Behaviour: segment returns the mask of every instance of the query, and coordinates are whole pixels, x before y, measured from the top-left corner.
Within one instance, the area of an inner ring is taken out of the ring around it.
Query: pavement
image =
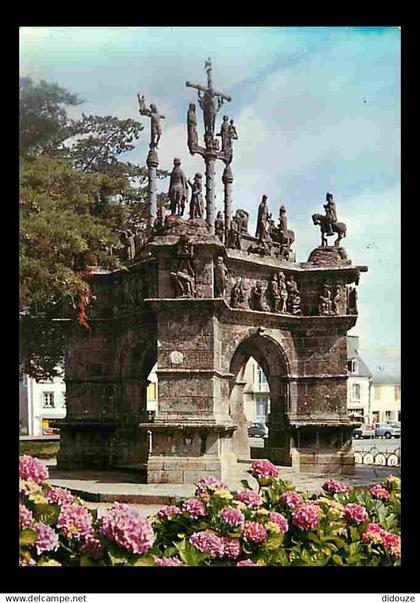
[[[57,468],[53,462],[49,461],[50,483],[56,486],[67,488],[86,501],[89,507],[98,509],[100,514],[115,501],[126,503],[135,508],[144,515],[150,515],[155,513],[164,505],[176,503],[179,498],[192,496],[195,489],[194,485],[184,484],[147,484],[142,474],[128,471],[70,470],[63,471]],[[307,491],[312,494],[320,492],[322,485],[328,477],[333,477],[345,483],[350,487],[359,486],[368,486],[383,481],[388,474],[400,475],[400,467],[385,467],[369,465],[356,465],[356,474],[352,476],[329,476],[315,473],[307,474],[299,473],[290,467],[279,467],[280,477],[285,480],[293,483],[298,491]],[[243,461],[239,463],[238,481],[227,484],[234,491],[242,488],[239,479],[247,479],[251,487],[256,487],[256,481],[247,472],[251,463]]]

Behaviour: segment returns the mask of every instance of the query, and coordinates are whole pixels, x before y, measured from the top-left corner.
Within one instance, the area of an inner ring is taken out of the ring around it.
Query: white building
[[[349,377],[347,383],[347,409],[349,414],[354,420],[360,421],[366,425],[371,423],[371,411],[373,375],[364,362],[358,352],[359,342],[359,337],[355,336],[347,336],[347,370]]]
[[[47,434],[49,430],[49,423],[51,419],[60,419],[66,417],[65,386],[63,372],[60,375],[49,381],[44,381],[36,382],[36,380],[26,375],[22,379],[19,384],[19,405],[20,435],[27,435],[38,436]]]
[[[386,375],[375,375],[373,383],[372,410],[372,421],[382,423],[401,422],[401,389],[400,378]]]

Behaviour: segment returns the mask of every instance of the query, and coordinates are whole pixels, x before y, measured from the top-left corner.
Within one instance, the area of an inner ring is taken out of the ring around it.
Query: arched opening
[[[290,446],[291,433],[287,415],[290,407],[290,389],[288,384],[289,366],[288,359],[281,345],[271,337],[264,335],[253,335],[241,341],[233,354],[230,365],[230,372],[232,376],[230,399],[230,412],[234,421],[239,425],[234,438],[234,447],[239,458],[268,458],[273,462],[285,465],[291,465]],[[248,435],[248,426],[255,416],[255,423],[265,422],[268,429],[267,437],[263,438],[264,446],[250,447],[250,441]]]

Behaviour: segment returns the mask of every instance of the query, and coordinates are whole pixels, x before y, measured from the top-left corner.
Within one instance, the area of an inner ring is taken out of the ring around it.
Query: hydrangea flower
[[[29,480],[25,480],[21,478],[19,478],[19,492],[20,494],[29,495],[40,492],[40,486],[32,480],[28,479]]]
[[[182,512],[189,514],[192,519],[197,519],[203,517],[207,515],[207,511],[205,506],[203,502],[197,499],[193,498],[187,500],[182,503]]]
[[[229,506],[224,508],[219,512],[218,516],[221,521],[228,526],[233,527],[238,527],[242,526],[245,520],[245,517],[241,511],[237,508],[231,507]]]
[[[259,544],[265,541],[267,537],[267,531],[265,527],[260,523],[252,521],[249,521],[244,524],[243,533],[244,537],[251,543]]]
[[[35,545],[36,550],[38,554],[40,554],[45,551],[53,551],[57,549],[59,545],[58,535],[51,526],[49,526],[40,522],[33,525],[34,528],[37,533],[37,539]]]
[[[91,556],[95,559],[100,559],[103,555],[103,550],[104,552],[103,546],[100,540],[92,535],[88,535],[84,544],[80,547],[80,551],[87,554]]]
[[[345,504],[344,509],[345,517],[348,519],[353,521],[357,523],[362,523],[368,520],[369,518],[366,508],[362,505],[357,504],[353,503],[350,503],[346,505]]]
[[[196,484],[196,493],[202,493],[207,492],[208,489],[215,490],[216,488],[227,489],[227,486],[214,477],[213,476],[209,476],[200,479]]]
[[[236,565],[237,566],[256,566],[256,563],[249,559],[245,560],[243,560],[238,562]]]
[[[19,477],[23,480],[31,480],[39,485],[43,484],[48,479],[49,475],[48,470],[45,464],[38,459],[28,455],[24,455],[19,457]]]
[[[383,536],[383,545],[393,557],[400,558],[401,556],[401,540],[400,536],[392,533],[384,531]]]
[[[185,564],[179,559],[175,557],[170,557],[164,558],[154,557],[155,565],[161,567],[167,567],[184,566]]]
[[[390,494],[387,489],[382,486],[379,484],[374,484],[369,490],[370,494],[375,498],[386,501],[390,499]]]
[[[323,484],[322,489],[327,492],[332,493],[348,493],[349,489],[346,484],[337,481],[333,479],[329,479]]]
[[[273,511],[269,513],[269,520],[280,527],[280,532],[284,534],[288,529],[288,523],[287,519],[281,514]]]
[[[261,497],[258,493],[251,489],[245,489],[238,492],[235,499],[245,504],[249,508],[254,509],[258,509],[262,505],[263,501]]]
[[[21,504],[19,504],[19,525],[20,529],[28,528],[32,526],[34,522],[34,517],[31,511]]]
[[[168,520],[181,513],[181,511],[178,506],[172,505],[168,505],[163,507],[158,511],[157,516],[161,519]]]
[[[292,524],[304,530],[317,529],[320,520],[321,512],[320,507],[316,504],[311,503],[311,504],[302,505],[293,511],[292,516]]]
[[[207,531],[202,531],[194,533],[190,536],[189,540],[192,545],[200,552],[206,553],[210,554],[212,558],[218,557],[222,557],[224,553],[223,539],[213,532]]]
[[[37,564],[35,560],[31,558],[26,557],[22,555],[20,555],[19,565],[22,566],[36,566]]]
[[[366,528],[362,534],[362,541],[368,544],[383,544],[383,539],[384,531],[378,524],[374,523],[370,523]]]
[[[114,503],[113,507],[106,512],[101,521],[101,532],[110,540],[122,547],[136,554],[142,554],[148,552],[152,545],[154,540],[154,534],[153,529],[148,519],[141,516],[136,510],[131,508],[124,504],[118,503]]]
[[[274,477],[278,477],[279,473],[277,468],[270,461],[264,460],[257,460],[252,463],[251,468],[251,472],[254,477],[259,478],[266,478],[266,479]]]
[[[48,502],[59,505],[72,504],[74,500],[73,494],[67,489],[59,487],[53,487],[47,491],[46,496]]]
[[[240,541],[238,539],[227,536],[222,538],[223,542],[223,557],[233,559],[237,559],[241,555],[242,549]]]
[[[287,506],[291,509],[293,509],[297,507],[302,504],[303,504],[304,501],[301,495],[293,491],[286,491],[281,495],[280,499],[280,503]]]
[[[69,540],[76,539],[76,540],[87,537],[93,531],[92,522],[92,517],[86,508],[75,504],[65,505],[67,504],[61,506],[60,514],[57,521],[57,527],[61,529],[65,537],[69,539]]]

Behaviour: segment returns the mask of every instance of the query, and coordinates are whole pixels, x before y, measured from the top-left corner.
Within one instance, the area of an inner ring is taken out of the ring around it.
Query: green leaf
[[[95,566],[96,564],[95,560],[90,556],[88,555],[84,555],[83,553],[80,558],[80,565],[83,566]]]
[[[47,503],[39,504],[34,506],[34,512],[35,518],[39,521],[44,523],[48,525],[52,525],[56,523],[58,519],[60,513],[60,509],[59,505],[55,505]]]
[[[340,556],[335,554],[335,555],[332,556],[332,560],[338,565],[339,565],[343,566],[344,564],[343,560]]]
[[[26,528],[22,530],[21,531],[19,537],[19,542],[20,546],[28,546],[33,545],[37,541],[38,535],[36,531],[30,528]]]
[[[144,556],[139,558],[131,565],[136,566],[154,566],[155,564],[154,560],[152,556]]]

